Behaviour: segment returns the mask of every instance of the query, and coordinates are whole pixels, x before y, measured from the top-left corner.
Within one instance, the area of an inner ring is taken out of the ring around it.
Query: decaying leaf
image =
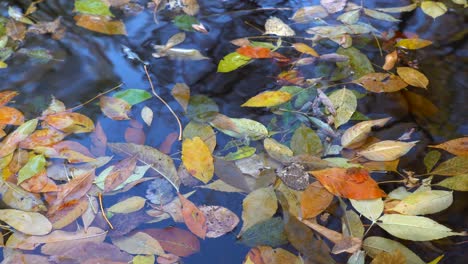
[[[39,213],[35,212],[26,212],[14,209],[0,209],[0,220],[6,223],[13,228],[25,234],[34,235],[45,235],[49,233],[52,229],[52,225],[50,221],[43,215]]]
[[[200,244],[198,238],[188,231],[174,227],[169,227],[162,229],[146,229],[141,231],[146,233],[155,238],[160,244],[164,250],[168,252],[181,257],[185,257],[195,253],[200,250]]]
[[[306,219],[314,217],[318,215],[324,211],[331,203],[334,196],[328,191],[317,181],[309,185],[304,191],[301,196],[300,205],[301,203],[302,218]]]
[[[184,83],[176,83],[173,88],[171,92],[172,95],[182,107],[185,110],[183,111],[187,111],[187,109],[190,97],[190,88]]]
[[[362,86],[367,90],[373,92],[379,93],[386,92],[395,92],[407,87],[408,84],[399,77],[388,73],[369,73],[354,81],[356,83]]]
[[[345,88],[343,88],[332,93],[329,98],[333,105],[336,110],[335,121],[334,120],[335,129],[342,125],[348,122],[351,117],[355,111],[357,107],[357,101],[356,97],[352,91]]]
[[[265,26],[265,33],[263,34],[271,34],[279,36],[294,36],[295,34],[294,30],[293,30],[286,24],[280,19],[276,17],[271,17],[266,21]]]
[[[182,207],[182,213],[185,223],[191,232],[201,238],[204,239],[206,235],[207,231],[207,227],[206,218],[203,212],[190,201],[178,192],[178,194]]]
[[[125,35],[127,34],[124,23],[119,20],[111,20],[110,18],[102,16],[94,15],[79,14],[74,17],[77,25],[86,29],[97,32],[110,35]]]
[[[124,237],[112,238],[112,243],[117,246],[122,250],[131,254],[159,255],[163,255],[164,251],[160,244],[156,239],[149,235],[143,232],[138,232],[128,237],[126,236]]]
[[[206,216],[206,220],[207,230],[206,237],[212,238],[216,238],[221,236],[227,233],[232,231],[239,223],[239,219],[236,214],[224,207],[218,206],[200,206],[199,208],[202,213]]]
[[[459,138],[447,141],[443,143],[436,145],[429,146],[429,147],[434,148],[442,149],[452,154],[459,156],[467,156],[468,154],[468,137],[461,137],[463,138]]]
[[[250,138],[253,140],[258,140],[263,138],[268,135],[268,131],[266,127],[262,124],[256,121],[250,119],[244,118],[230,118],[226,116],[221,114],[217,114],[214,119],[210,123],[211,125],[227,135],[238,138]]]

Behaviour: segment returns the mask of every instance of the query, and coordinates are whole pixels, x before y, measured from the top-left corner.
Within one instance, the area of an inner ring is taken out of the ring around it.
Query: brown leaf
[[[164,250],[180,257],[186,257],[195,253],[200,250],[200,246],[199,241],[196,236],[189,232],[175,227],[170,227],[162,229],[147,229],[140,231],[146,233],[150,235],[159,241]]]
[[[75,263],[84,263],[88,260],[94,260],[87,264],[95,263],[100,263],[115,264],[115,262],[120,264],[121,262],[130,263],[133,257],[127,253],[121,251],[118,247],[108,243],[98,242],[86,242],[82,243],[75,241],[71,245],[60,250],[55,250],[55,252],[46,252],[48,253],[52,253],[50,259],[56,263],[60,263],[64,261]],[[98,258],[102,259],[98,261],[93,261]],[[103,262],[105,261],[115,261],[113,262]]]
[[[24,115],[18,110],[17,109],[5,106],[1,106],[0,109],[0,124],[15,125],[15,126],[20,125],[24,122]]]
[[[21,41],[25,38],[26,32],[26,26],[22,23],[11,19],[7,21],[6,28],[6,34],[12,39],[16,41]]]
[[[110,18],[104,16],[90,15],[80,14],[73,17],[77,25],[86,29],[97,32],[110,35],[127,35],[126,31],[125,26],[123,22],[119,20],[110,20]]]
[[[92,120],[86,116],[78,113],[68,112],[62,112],[55,114],[48,115],[42,120],[48,125],[66,133],[85,133],[90,132],[94,130],[94,125]]]
[[[135,156],[132,156],[118,162],[114,167],[106,178],[104,184],[104,192],[108,192],[113,190],[122,183],[125,182],[126,179],[131,176],[136,166],[136,164],[137,160]]]
[[[41,130],[37,130],[33,132],[30,136],[21,142],[20,142],[19,146],[20,148],[29,149],[33,149],[39,146],[49,146],[57,143],[64,139],[67,134],[55,129],[53,127],[49,128],[46,128]]]
[[[467,156],[468,154],[468,137],[463,137],[461,138],[453,139],[437,145],[431,145],[427,147],[442,149],[454,155],[461,156]]]
[[[403,264],[408,263],[406,258],[402,253],[399,249],[396,250],[390,253],[388,252],[382,251],[375,256],[371,263],[372,264],[386,264],[390,263],[395,264]]]
[[[392,70],[394,66],[398,60],[398,54],[397,50],[394,50],[394,51],[390,53],[385,56],[385,64],[381,68],[387,71]]]
[[[58,189],[57,185],[55,183],[52,179],[48,178],[46,169],[40,173],[38,173],[32,177],[26,180],[21,183],[21,187],[26,190],[33,193],[52,192],[57,191]]]
[[[200,8],[198,3],[197,0],[182,0],[183,5],[183,11],[188,15],[192,16],[196,15],[199,11],[199,7]]]
[[[408,84],[404,82],[401,78],[395,75],[387,73],[379,73],[373,72],[375,73],[369,73],[354,81],[352,81],[362,86],[367,90],[373,92],[379,93],[386,92],[395,92],[400,90],[408,86]]]
[[[324,211],[331,203],[334,197],[329,191],[327,191],[318,181],[309,185],[306,190],[302,193],[301,200],[301,204],[302,218],[306,219],[314,217],[318,215]]]
[[[205,238],[207,231],[207,227],[206,218],[202,211],[197,207],[190,201],[178,192],[178,196],[181,202],[182,208],[182,214],[184,218],[185,223],[191,232],[203,239]]]
[[[86,210],[88,206],[88,200],[85,196],[78,200],[70,200],[62,204],[52,215],[48,214],[49,218],[52,223],[54,229],[60,229],[70,224],[80,217]]]
[[[231,231],[236,227],[239,222],[239,218],[233,212],[226,208],[219,206],[200,206],[199,209],[206,217],[207,230],[206,237],[212,238],[216,238],[221,236]]]

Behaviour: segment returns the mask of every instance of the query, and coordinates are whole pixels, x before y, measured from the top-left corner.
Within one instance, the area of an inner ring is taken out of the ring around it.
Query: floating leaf
[[[208,147],[200,137],[195,137],[191,139],[188,138],[183,141],[182,146],[182,160],[185,167],[189,173],[206,184],[211,180],[214,174],[214,167],[213,158],[210,150]]]
[[[17,91],[13,91],[8,90],[4,91],[1,91],[0,94],[0,106],[3,106],[9,102],[16,96],[19,94]]]
[[[260,188],[250,193],[244,198],[243,203],[243,208],[242,215],[243,225],[239,235],[243,234],[245,231],[254,225],[270,218],[276,213],[278,207],[277,202],[276,196],[272,187],[267,187],[265,188]]]
[[[312,21],[315,19],[319,18],[323,18],[328,16],[328,12],[325,9],[325,8],[320,5],[317,5],[313,6],[308,6],[299,8],[293,15],[291,19],[297,23],[304,23]]]
[[[387,71],[392,70],[394,66],[398,60],[398,54],[397,50],[394,50],[394,51],[390,53],[385,56],[385,64],[381,68]]]
[[[217,72],[222,72],[224,73],[233,71],[247,64],[251,61],[251,58],[242,55],[236,52],[232,52],[232,53],[227,54],[219,63],[217,70]]]
[[[111,20],[107,17],[94,15],[86,15],[77,15],[73,18],[76,22],[76,25],[87,29],[93,31],[109,35],[125,35],[127,34],[124,23],[119,20]]]
[[[397,13],[408,12],[412,11],[418,7],[418,4],[416,3],[411,4],[406,6],[399,7],[381,8],[377,8],[376,10],[384,12],[393,13]]]
[[[184,140],[187,139],[192,139],[196,137],[200,137],[208,147],[210,150],[210,152],[213,152],[216,146],[216,137],[215,133],[213,129],[210,125],[200,123],[192,121],[190,121],[184,128],[183,132],[183,136]]]
[[[409,142],[405,142],[389,140],[384,140],[386,141],[381,141],[373,144],[358,152],[358,155],[362,156],[370,160],[375,161],[390,161],[395,160],[399,158],[407,153],[415,146],[418,141]]]
[[[207,57],[203,55],[202,55],[200,51],[195,49],[176,48],[172,48],[168,49],[165,45],[154,45],[153,47],[156,51],[151,55],[156,58],[167,57],[170,59],[191,60],[197,61],[198,60],[202,60],[211,59]]]
[[[245,146],[238,148],[235,152],[231,152],[222,158],[227,161],[239,160],[245,158],[252,157],[250,156],[254,155],[257,150],[256,148],[248,146]]]
[[[447,141],[443,143],[436,145],[429,146],[429,147],[434,148],[442,149],[452,154],[459,156],[468,156],[468,137],[461,137],[463,138],[459,138]]]
[[[332,168],[328,169],[313,171],[309,172],[330,192],[335,195],[357,200],[365,200],[378,198],[386,196],[385,192],[379,188],[377,184],[370,176],[367,170],[359,168],[351,168],[347,169],[341,168]]]
[[[26,212],[14,209],[0,209],[0,220],[4,222],[13,228],[25,234],[32,235],[45,235],[49,233],[52,229],[52,225],[48,219],[43,215],[39,213],[33,212]]]
[[[144,122],[149,126],[151,126],[153,119],[153,115],[154,115],[152,110],[148,106],[144,106],[141,111],[141,116]]]
[[[384,204],[381,198],[377,198],[379,199],[361,200],[356,200],[350,199],[350,201],[352,205],[356,210],[358,212],[373,222],[374,222],[380,217],[384,210]]]
[[[227,135],[237,138],[245,138],[247,137],[253,140],[258,140],[264,138],[268,135],[268,131],[266,127],[262,124],[256,121],[250,119],[242,118],[230,118],[226,116],[221,114],[217,114],[214,119],[210,123],[211,125]]]
[[[182,107],[185,110],[183,111],[187,111],[188,103],[189,105],[190,95],[190,88],[184,83],[176,83],[171,91],[172,96],[173,96]]]
[[[410,39],[401,39],[394,45],[397,47],[403,48],[406,49],[414,50],[426,47],[432,44],[432,41],[416,38],[412,38]]]
[[[18,110],[14,108],[4,106],[0,106],[0,124],[13,125],[21,125],[24,121],[24,115]]]
[[[274,217],[258,223],[248,228],[242,235],[239,239],[239,242],[249,247],[260,246],[258,245],[279,246],[287,243],[287,239],[286,235],[284,231],[284,223],[281,217]]]
[[[357,213],[352,210],[346,210],[344,215],[342,217],[342,229],[343,235],[348,236],[354,237],[362,239],[364,235],[365,230],[362,222],[361,221],[360,217]]]
[[[271,107],[279,105],[288,102],[291,98],[292,97],[290,93],[282,91],[267,91],[262,93],[261,93],[251,98],[243,104],[240,106],[245,107]]]
[[[431,190],[426,191],[418,191],[411,194],[407,196],[401,201],[397,204],[390,210],[406,215],[421,215],[437,213],[446,209],[452,204],[453,200],[453,193],[449,191]]]
[[[200,245],[198,239],[191,233],[185,230],[174,227],[169,227],[162,229],[146,229],[141,231],[150,235],[159,241],[160,244],[163,248],[166,251],[181,257],[185,257],[197,252],[200,250]]]
[[[432,170],[439,160],[441,156],[441,154],[439,151],[433,150],[429,152],[428,152],[424,158],[424,164],[426,167],[427,172],[429,172]]]
[[[337,17],[337,20],[340,21],[345,24],[354,24],[358,22],[360,16],[361,10],[362,9],[355,9],[357,10],[352,10],[344,13]]]
[[[374,120],[364,121],[357,124],[346,130],[341,138],[341,145],[346,148],[356,148],[364,144],[370,133],[373,127],[381,127],[385,125],[391,118],[391,117],[387,118],[379,119]]]
[[[276,17],[271,17],[266,21],[265,26],[265,33],[263,34],[271,34],[279,36],[294,36],[295,34],[294,30],[293,30],[286,24],[280,19]]]
[[[435,175],[450,176],[454,176],[464,174],[466,174],[468,170],[468,157],[466,156],[459,156],[452,158],[442,163],[434,169],[431,173],[431,174]]]
[[[321,141],[319,137],[314,130],[302,124],[299,128],[296,129],[291,139],[291,148],[295,155],[306,154],[317,156],[321,155],[323,148]]]
[[[230,185],[226,183],[221,180],[215,180],[209,184],[200,186],[197,187],[202,188],[204,188],[213,190],[217,191],[233,193],[240,193],[245,192],[242,190],[237,188]]]
[[[24,181],[40,173],[45,170],[47,162],[46,161],[44,156],[42,155],[37,155],[28,160],[28,163],[21,168],[18,173],[18,183],[16,184],[20,184]]]
[[[346,5],[347,0],[321,0],[320,3],[330,14],[339,12],[339,11],[343,10]]]
[[[237,49],[236,52],[242,55],[253,59],[257,59],[272,58],[273,54],[269,48],[261,47],[248,46],[244,46]]]
[[[135,156],[132,156],[118,162],[112,169],[107,176],[104,181],[104,190],[105,192],[109,192],[113,190],[128,179],[132,174],[136,166],[137,161]]]
[[[66,133],[85,133],[90,132],[94,130],[94,124],[92,120],[86,116],[78,113],[65,112],[61,112],[56,114],[48,115],[44,118],[44,122],[58,130],[62,131]]]
[[[107,211],[114,213],[129,213],[137,211],[143,208],[146,202],[146,199],[138,196],[133,196],[131,197],[126,199],[120,202],[115,204],[107,209]]]
[[[178,194],[182,207],[182,213],[185,223],[191,232],[203,239],[205,238],[207,231],[206,217],[201,210],[197,207],[190,201],[178,192]]]
[[[401,252],[406,258],[407,264],[424,264],[425,262],[418,256],[404,245],[396,241],[381,237],[372,236],[366,238],[363,242],[363,247],[367,254],[374,258],[377,255],[382,252],[387,252],[389,253],[397,251]]]
[[[14,152],[14,151],[17,147],[19,143],[20,142],[26,139],[36,128],[38,123],[38,119],[33,119],[24,123],[11,133],[1,142],[0,147],[0,158],[4,157]]]
[[[340,68],[344,68],[344,67],[349,65],[353,73],[353,79],[357,79],[367,74],[374,72],[374,69],[370,61],[366,55],[357,49],[353,47],[345,48],[339,47],[336,53],[340,55],[346,56],[350,59],[346,62],[337,62],[337,66]]]
[[[387,73],[369,73],[354,81],[356,83],[362,86],[367,90],[373,92],[379,93],[386,92],[395,92],[401,90],[409,85],[399,77],[395,75]]]
[[[127,90],[120,91],[114,94],[113,97],[121,99],[125,101],[132,106],[136,104],[140,103],[151,98],[152,96],[150,93],[144,90],[140,89],[125,89]]]
[[[425,75],[417,70],[410,67],[397,67],[397,72],[400,77],[408,84],[413,86],[422,88],[427,89],[427,85],[429,84],[429,81]]]
[[[113,16],[109,9],[109,4],[102,0],[75,0],[75,2],[74,11],[77,12],[85,14],[96,15],[109,16]]]
[[[103,113],[108,117],[114,120],[126,120],[130,119],[128,115],[130,110],[131,106],[129,103],[124,100],[119,98],[106,96],[102,96],[101,98],[100,96],[100,106]]]
[[[446,179],[435,184],[435,185],[440,186],[454,190],[459,191],[468,191],[468,174],[464,174],[455,176]]]
[[[160,244],[156,239],[149,235],[143,232],[138,232],[130,236],[124,237],[112,238],[112,243],[117,246],[122,250],[131,254],[160,255],[164,254],[164,251]]]
[[[214,100],[206,96],[202,95],[195,95],[190,97],[189,104],[187,110],[187,117],[192,120],[202,123],[211,121],[218,114],[219,110],[218,106]]]
[[[442,238],[449,236],[458,235],[463,235],[462,233],[458,233],[454,232],[449,228],[439,224],[436,222],[428,218],[420,216],[412,216],[393,214],[388,214],[390,215],[385,215],[379,218],[378,225],[386,231],[394,236],[399,238],[404,239],[415,241],[427,241],[434,240]]]
[[[355,111],[357,107],[357,101],[356,97],[352,91],[345,88],[343,88],[332,93],[329,98],[333,105],[336,110],[336,114],[334,122],[335,128],[337,128],[342,125],[348,122],[351,117]]]
[[[296,50],[302,53],[308,54],[314,57],[319,57],[319,54],[311,47],[304,43],[294,43],[293,46]]]
[[[375,10],[364,8],[364,13],[369,16],[380,20],[392,22],[399,22],[400,20],[395,18],[392,16],[385,13],[380,12]]]
[[[206,237],[212,238],[216,238],[221,236],[232,231],[236,227],[239,222],[239,218],[233,212],[226,208],[219,206],[200,206],[199,208],[203,213],[206,217],[207,230]]]
[[[445,4],[441,2],[428,1],[424,1],[422,2],[421,3],[421,8],[424,13],[430,16],[435,19],[436,18],[446,13],[448,9],[447,8]]]
[[[175,17],[173,21],[174,25],[180,29],[186,31],[194,31],[192,25],[201,23],[195,17],[188,15],[179,15]]]
[[[302,218],[306,219],[308,218],[312,218],[318,215],[324,211],[331,203],[334,197],[331,193],[318,182],[314,182],[307,187],[302,194],[300,200],[302,214]]]

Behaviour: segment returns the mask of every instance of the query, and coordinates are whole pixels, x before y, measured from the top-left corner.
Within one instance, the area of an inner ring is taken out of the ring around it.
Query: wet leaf
[[[265,33],[263,34],[271,34],[279,36],[294,36],[295,34],[294,30],[293,30],[286,24],[280,19],[276,17],[271,17],[266,21],[265,26]]]
[[[329,98],[333,105],[336,110],[336,114],[334,122],[335,128],[337,128],[342,125],[348,122],[352,115],[355,111],[357,107],[357,101],[356,97],[352,91],[345,88],[343,88],[332,93]]]
[[[390,53],[385,56],[385,64],[381,68],[387,71],[392,70],[394,66],[398,60],[398,53],[395,49],[394,51]]]
[[[34,131],[29,137],[24,140],[20,142],[19,146],[20,148],[29,149],[33,149],[39,146],[49,146],[58,143],[64,139],[64,138],[67,134],[61,132],[53,128],[44,128],[46,129],[38,130]]]
[[[154,255],[138,255],[133,257],[132,262],[134,264],[152,264],[156,263],[161,264],[161,262],[155,262],[156,260]]]
[[[435,175],[450,176],[454,176],[464,174],[468,171],[468,157],[464,156],[457,156],[446,161],[437,166],[431,173],[431,174]]]
[[[418,4],[416,3],[411,4],[406,6],[397,7],[383,8],[377,8],[376,10],[384,12],[393,13],[409,12],[412,11],[418,7]]]
[[[204,240],[207,232],[207,227],[206,218],[202,211],[197,207],[190,201],[178,192],[178,194],[182,207],[182,213],[185,223],[191,232]]]
[[[210,58],[203,55],[200,51],[196,49],[174,48],[166,49],[168,48],[164,45],[165,46],[159,45],[154,45],[153,47],[156,51],[151,55],[156,58],[167,57],[170,59],[191,60],[197,61],[198,60],[203,60],[210,59]]]
[[[109,16],[113,16],[109,9],[109,4],[102,0],[75,0],[75,2],[74,11],[77,12],[85,14],[96,15]]]
[[[395,75],[387,73],[377,73],[369,73],[354,81],[357,84],[361,85],[367,90],[373,92],[379,93],[386,92],[395,92],[400,90],[408,86],[408,84],[404,82],[401,78]]]
[[[213,158],[210,150],[208,147],[200,137],[195,137],[191,139],[188,138],[183,141],[182,146],[182,160],[185,167],[190,174],[200,180],[206,184],[211,180],[214,175],[214,167]]]
[[[126,199],[120,202],[115,204],[107,209],[107,211],[114,213],[129,213],[137,211],[143,208],[146,202],[146,199],[139,196],[133,196],[131,197]]]
[[[424,1],[422,2],[421,3],[421,8],[424,13],[430,16],[435,19],[436,18],[446,13],[448,9],[447,8],[445,4],[441,2],[429,1]]]
[[[308,54],[314,57],[319,57],[319,54],[311,47],[304,43],[294,43],[293,46],[296,50],[302,53]]]
[[[429,172],[431,171],[440,159],[441,155],[441,154],[439,151],[433,150],[429,152],[428,152],[424,158],[424,164],[426,168],[426,171]]]
[[[422,73],[410,67],[397,67],[397,72],[400,77],[408,84],[413,86],[422,88],[427,89],[427,85],[429,84],[429,81],[426,76]]]
[[[160,255],[164,254],[164,251],[159,242],[149,234],[142,232],[138,232],[128,237],[112,238],[112,243],[118,247],[122,250],[131,254]]]
[[[242,215],[243,225],[241,230],[239,236],[241,235],[248,229],[254,225],[270,218],[276,213],[278,207],[277,202],[276,196],[273,189],[270,186],[265,188],[260,188],[250,193],[244,198],[243,203],[243,208]]]
[[[123,100],[132,106],[147,100],[151,98],[152,96],[150,93],[144,90],[140,89],[125,89],[127,90],[120,91],[114,94],[113,97],[118,98]]]
[[[34,212],[41,211],[46,211],[46,207],[43,200],[42,200],[40,195],[32,193],[26,191],[22,188],[13,184],[4,181],[0,177],[0,194],[2,197],[2,202],[9,207],[14,209],[18,209],[24,211],[30,211]]]
[[[256,121],[250,119],[242,118],[231,118],[221,114],[217,114],[214,119],[210,123],[211,125],[219,130],[225,134],[237,138],[249,138],[253,140],[259,140],[266,137],[268,135],[268,131],[266,127],[262,124]]]
[[[316,5],[314,6],[307,6],[299,8],[293,15],[291,18],[294,22],[299,23],[306,23],[312,21],[317,18],[323,18],[328,16],[328,13],[325,8],[320,5]]]
[[[190,95],[190,88],[184,83],[176,83],[171,91],[172,96],[173,96],[182,107],[185,110],[183,111],[187,111],[188,103],[189,105]]]
[[[209,184],[200,186],[197,187],[202,188],[204,188],[213,190],[218,191],[232,193],[236,193],[236,192],[240,193],[245,192],[242,190],[237,188],[230,185],[226,183],[221,180],[215,180]]]
[[[394,207],[390,210],[406,215],[421,215],[437,213],[446,209],[452,204],[453,200],[453,193],[449,191],[431,190],[421,191],[415,192],[407,196]]]
[[[26,165],[21,168],[18,173],[18,185],[22,183],[24,181],[44,171],[47,163],[44,156],[42,155],[36,155],[31,158]]]
[[[113,120],[126,120],[130,119],[128,115],[130,111],[131,105],[127,102],[122,99],[120,99],[115,97],[103,96],[101,97],[100,98],[100,106],[102,111],[105,115]]]
[[[58,130],[62,131],[66,133],[85,133],[90,132],[94,130],[94,124],[92,120],[86,116],[78,113],[66,112],[62,112],[60,113],[48,115],[44,118],[44,122]]]
[[[271,107],[275,106],[280,105],[289,101],[292,97],[290,93],[282,91],[267,91],[256,95],[248,100],[243,104],[240,106],[245,107]]]
[[[239,218],[233,212],[226,208],[219,206],[200,206],[199,209],[206,217],[207,230],[206,237],[212,238],[216,238],[221,236],[232,231],[236,227],[239,222]]]
[[[413,38],[409,39],[401,39],[394,45],[397,47],[413,50],[420,49],[428,46],[432,44],[432,41],[427,40],[423,39],[416,38]]]
[[[132,257],[127,253],[123,252],[117,247],[113,245],[108,243],[104,243],[100,241],[91,241],[80,243],[75,241],[71,241],[74,243],[63,243],[62,246],[48,251],[47,254],[54,255],[49,258],[58,262],[64,259],[70,259],[77,262],[82,263],[94,263],[103,261],[111,261],[119,263],[127,263],[131,261]],[[48,246],[48,243],[40,249],[44,252],[44,247]]]
[[[153,115],[154,115],[152,110],[148,106],[144,106],[141,111],[141,117],[145,123],[146,125],[151,126],[153,119]]]
[[[420,216],[412,216],[393,214],[385,215],[379,218],[378,225],[386,231],[396,237],[408,240],[417,241],[427,241],[434,240],[450,236],[459,235],[464,235],[461,233],[453,232],[450,228],[443,226],[432,220],[428,218]]]
[[[302,124],[299,128],[296,129],[291,139],[291,148],[295,155],[306,154],[316,156],[320,156],[323,150],[323,147],[320,139],[314,130]]]
[[[429,146],[429,147],[434,148],[442,149],[454,155],[461,156],[468,156],[468,137],[461,137],[463,138],[459,138],[447,141],[443,143],[436,145]]]
[[[399,158],[407,153],[415,146],[418,141],[409,142],[405,142],[389,140],[384,140],[386,141],[381,141],[373,144],[358,152],[358,155],[362,156],[370,160],[375,161],[390,161],[395,160]]]
[[[273,54],[269,48],[261,47],[248,46],[244,46],[237,49],[236,52],[243,56],[245,56],[253,59],[257,59],[272,58]]]
[[[224,73],[233,71],[247,64],[251,61],[251,58],[242,55],[236,52],[232,52],[232,53],[227,54],[219,63],[217,70],[217,72],[222,72]]]
[[[45,235],[49,233],[52,229],[52,225],[48,219],[40,213],[32,212],[26,212],[14,209],[0,209],[0,220],[4,222],[13,228],[25,234],[32,235]]]
[[[255,189],[256,181],[254,177],[250,175],[244,174],[239,168],[233,161],[227,161],[219,158],[215,158],[215,173],[222,181],[231,186],[241,190],[244,192],[248,193]]]
[[[112,169],[107,176],[104,181],[104,191],[109,192],[113,190],[121,184],[125,182],[132,174],[136,166],[137,160],[136,156],[132,156],[118,162]]]
[[[186,139],[192,139],[196,137],[200,137],[203,140],[210,150],[210,152],[213,152],[216,146],[216,136],[212,127],[206,124],[199,123],[194,121],[190,121],[184,128],[183,133],[183,138]]]
[[[418,256],[409,249],[402,244],[396,241],[391,240],[383,237],[372,236],[366,238],[363,242],[363,247],[367,254],[374,258],[377,255],[382,252],[387,252],[389,253],[394,252],[397,250],[402,253],[405,257],[408,264],[424,264],[425,262]]]
[[[175,17],[173,21],[174,25],[180,29],[186,31],[194,31],[192,25],[201,23],[195,17],[188,15],[179,15]]]
[[[342,221],[342,231],[343,235],[348,236],[354,237],[362,239],[364,235],[365,230],[362,222],[361,221],[360,217],[357,213],[352,210],[346,210],[344,215],[343,215],[341,219]]]
[[[337,20],[340,21],[345,24],[353,24],[357,23],[360,17],[361,9],[355,9],[357,10],[352,10],[344,13],[337,17]]]
[[[76,25],[92,31],[98,32],[103,34],[112,35],[125,35],[127,34],[124,23],[119,20],[111,20],[107,17],[94,15],[80,15],[75,15],[74,20],[76,21]]]
[[[451,177],[450,177],[435,184],[435,185],[440,186],[454,190],[459,191],[468,191],[468,174],[461,174],[463,175],[459,175]]]
[[[302,194],[300,200],[302,214],[302,218],[306,219],[308,218],[312,218],[322,213],[331,203],[334,197],[331,193],[324,188],[319,182],[314,182],[307,187]]]
[[[370,73],[374,72],[374,69],[370,61],[366,55],[357,49],[353,47],[345,48],[340,47],[337,51],[337,54],[346,56],[350,59],[346,62],[337,62],[337,67],[342,68],[349,66],[353,73],[352,79],[357,79],[362,77]]]
[[[346,148],[355,148],[359,147],[364,144],[366,140],[371,132],[373,127],[382,127],[392,118],[391,117],[387,118],[365,121],[361,122],[351,127],[346,130],[341,138],[341,145]]]
[[[9,102],[16,96],[19,94],[17,91],[5,90],[7,91],[1,91],[0,94],[0,106],[3,106]]]
[[[258,223],[248,228],[242,235],[239,239],[239,242],[249,247],[260,246],[258,245],[279,246],[287,243],[287,239],[286,235],[284,231],[284,224],[281,217],[274,217]]]
[[[13,125],[21,125],[24,121],[24,115],[18,110],[14,108],[4,106],[0,106],[0,124]]]
[[[108,143],[109,147],[113,152],[118,154],[122,154],[126,156],[135,156],[137,160],[143,163],[143,164],[150,165],[152,169],[159,173],[164,177],[178,190],[180,184],[180,180],[177,174],[173,161],[170,157],[156,149],[148,146],[138,145],[130,143]]]
[[[24,123],[11,133],[1,142],[0,147],[0,158],[4,157],[14,152],[20,142],[24,140],[35,130],[38,123],[38,119],[33,119]]]
[[[27,180],[24,181],[21,185],[22,188],[28,191],[33,193],[50,192],[54,192],[58,190],[58,188],[54,181],[48,177],[48,176],[45,169],[41,172],[36,174],[32,177]]]
[[[189,232],[175,227],[169,227],[162,229],[145,229],[140,231],[148,234],[158,240],[160,244],[164,250],[180,257],[185,257],[194,254],[200,250],[200,245],[198,240],[196,236]]]
[[[256,148],[247,146],[245,146],[238,148],[235,152],[231,152],[227,154],[227,155],[223,157],[224,160],[229,161],[239,160],[245,158],[252,157],[250,156],[254,155],[257,150]]]
[[[321,0],[320,3],[330,14],[339,12],[339,11],[343,10],[346,4],[347,0]]]
[[[400,20],[395,18],[392,16],[385,13],[370,9],[364,8],[364,13],[369,16],[376,19],[385,21],[394,22],[399,22]]]
[[[384,203],[381,198],[377,198],[379,199],[361,200],[356,200],[350,199],[350,201],[355,210],[373,222],[377,222],[375,221],[380,217],[384,210]]]
[[[265,138],[264,141],[264,147],[269,156],[281,162],[288,162],[289,160],[293,155],[293,151],[286,146],[280,143],[274,139],[272,138]]]
[[[194,95],[190,97],[189,104],[187,108],[187,117],[192,120],[202,123],[212,121],[219,112],[219,108],[214,100],[206,96],[202,95]]]
[[[357,200],[365,200],[378,198],[386,196],[385,192],[379,188],[377,184],[370,176],[367,170],[359,168],[352,168],[348,169],[340,168],[329,168],[331,169],[318,170],[309,172],[320,181],[321,184],[330,192],[335,195]]]

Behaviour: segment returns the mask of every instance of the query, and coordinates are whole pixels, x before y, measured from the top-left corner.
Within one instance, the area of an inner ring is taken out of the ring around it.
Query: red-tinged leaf
[[[21,125],[24,121],[24,116],[20,111],[16,109],[11,107],[1,106],[0,109],[0,124],[17,125]]]
[[[125,131],[124,137],[126,142],[131,143],[142,145],[144,144],[146,140],[146,136],[142,128],[140,128],[128,127]]]
[[[136,166],[137,158],[134,156],[125,159],[116,164],[112,170],[106,178],[104,184],[104,192],[108,192],[113,190],[122,183],[125,182],[126,179],[131,176]]]
[[[30,192],[35,193],[50,192],[54,192],[58,190],[58,188],[54,181],[47,176],[47,171],[45,170],[40,173],[39,173],[28,179],[22,182],[20,186],[24,189]]]
[[[206,218],[202,211],[197,208],[194,204],[182,195],[178,193],[179,198],[181,202],[182,208],[182,214],[184,218],[185,223],[191,232],[201,238],[204,239],[206,235],[207,229]]]
[[[213,238],[219,237],[231,231],[236,227],[239,222],[239,218],[233,212],[226,208],[219,206],[201,206],[200,209],[206,217],[207,221],[207,230],[206,237]]]
[[[0,92],[0,106],[2,106],[6,104],[11,101],[11,99],[18,95],[18,92],[14,91],[12,91],[6,90],[8,91],[4,91]]]
[[[379,188],[377,184],[370,176],[367,170],[360,168],[351,168],[347,169],[341,168],[332,168],[321,170],[309,172],[330,192],[335,195],[356,200],[363,200],[379,198],[386,196],[385,192]]]
[[[119,20],[112,20],[105,16],[91,15],[87,15],[81,14],[75,16],[74,19],[76,21],[76,25],[87,29],[93,31],[105,34],[112,35],[127,35],[126,31],[125,26],[123,22]]]
[[[68,112],[63,112],[59,113],[46,116],[43,120],[46,124],[66,133],[85,133],[90,132],[94,130],[94,125],[92,120],[86,116],[78,113]]]
[[[48,215],[49,219],[52,223],[53,229],[60,229],[70,224],[79,218],[86,210],[88,206],[88,200],[85,196],[78,200],[71,200],[64,203],[52,215]]]
[[[96,124],[96,125],[95,129],[93,133],[91,133],[90,138],[92,143],[90,147],[90,149],[91,153],[97,156],[104,156],[106,152],[107,144],[107,137],[99,121]]]
[[[50,157],[67,159],[71,163],[91,162],[96,161],[94,157],[89,151],[86,147],[77,142],[71,141],[62,141],[50,147],[53,149],[48,148],[44,148],[40,147],[36,148],[36,151],[41,152],[41,150],[44,150],[46,155]]]
[[[272,53],[270,49],[263,47],[244,46],[244,47],[239,48],[235,51],[238,53],[244,56],[255,59],[270,58],[272,58]]]
[[[33,132],[30,136],[21,142],[20,142],[19,146],[20,148],[29,149],[33,149],[39,146],[49,146],[57,143],[64,139],[67,134],[64,133],[51,127],[52,128],[46,128],[41,130],[37,130]]]
[[[306,219],[314,217],[318,215],[324,211],[331,203],[334,196],[329,192],[318,182],[314,182],[307,187],[302,194],[300,202],[301,204],[302,218]]]
[[[120,250],[118,247],[108,243],[98,242],[83,242],[73,241],[74,243],[68,246],[61,249],[46,253],[54,253],[48,255],[54,255],[49,258],[56,263],[64,262],[62,260],[66,259],[71,260],[75,260],[71,263],[99,263],[114,264],[123,262],[130,263],[132,259],[131,255]],[[102,259],[100,261],[92,262],[98,258]],[[87,262],[88,260],[92,260],[91,262]]]
[[[127,102],[122,99],[114,97],[104,96],[103,95],[100,99],[100,106],[102,111],[105,115],[113,120],[126,120],[130,119],[128,115],[131,107],[131,105]]]
[[[195,253],[200,250],[200,246],[199,241],[196,236],[189,232],[185,230],[174,227],[170,227],[163,229],[147,229],[141,231],[150,235],[159,241],[164,250],[180,257],[186,257]]]
[[[174,143],[178,138],[178,134],[177,132],[173,132],[166,136],[166,137],[159,147],[159,150],[163,153],[168,154],[171,152],[172,146]]]
[[[280,73],[277,77],[277,82],[282,85],[293,84],[300,86],[304,85],[305,84],[305,80],[304,77],[300,76],[300,73],[296,70],[290,70],[288,71],[284,71]]]

